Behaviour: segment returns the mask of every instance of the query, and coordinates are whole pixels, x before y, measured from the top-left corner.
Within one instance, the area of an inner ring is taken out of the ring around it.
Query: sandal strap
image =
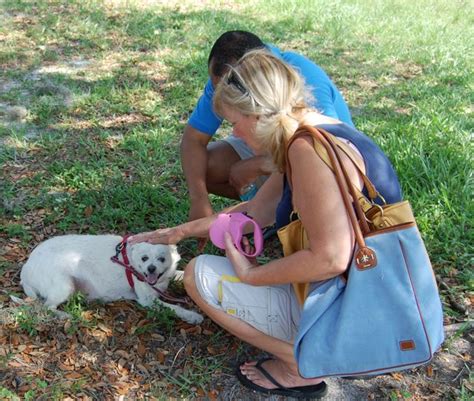
[[[262,365],[264,363],[270,360],[274,360],[274,358],[269,357],[267,358],[263,358],[257,361],[256,365],[255,366],[265,377],[268,380],[274,385],[278,388],[280,389],[292,391],[293,390],[282,385],[273,378],[270,374]]]

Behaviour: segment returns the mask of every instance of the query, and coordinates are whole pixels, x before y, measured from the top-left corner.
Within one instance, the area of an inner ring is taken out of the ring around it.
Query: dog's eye
[[[140,259],[144,262],[145,262],[150,258],[148,256],[144,256]]]
[[[166,259],[163,257],[159,257],[158,260],[159,262],[164,263]]]

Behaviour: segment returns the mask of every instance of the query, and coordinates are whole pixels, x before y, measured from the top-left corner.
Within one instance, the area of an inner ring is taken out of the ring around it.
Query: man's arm
[[[203,217],[210,216],[213,212],[208,196],[206,181],[207,162],[208,162],[207,146],[212,136],[203,133],[189,125],[186,125],[180,147],[182,169],[184,173],[189,193],[190,205],[189,220],[195,220]]]

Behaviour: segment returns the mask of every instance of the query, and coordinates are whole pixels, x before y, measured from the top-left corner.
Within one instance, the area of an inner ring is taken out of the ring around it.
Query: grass
[[[15,315],[15,320],[18,327],[19,332],[24,332],[31,336],[36,336],[38,332],[37,327],[39,322],[36,316],[32,312],[30,308],[23,306],[24,307],[19,307]]]
[[[207,78],[206,59],[212,43],[225,29],[251,29],[266,41],[308,55],[328,72],[345,96],[353,112],[356,126],[372,137],[385,150],[397,169],[406,198],[411,202],[436,272],[448,282],[461,299],[473,289],[473,156],[472,79],[474,23],[470,1],[412,1],[340,0],[329,2],[307,0],[223,1],[218,0],[169,2],[52,0],[46,1],[4,0],[0,6],[0,162],[2,166],[0,193],[2,199],[0,241],[17,244],[26,254],[37,242],[38,231],[45,230],[49,235],[72,232],[80,233],[137,232],[178,224],[186,219],[189,205],[178,156],[181,133]],[[194,241],[186,241],[180,246],[184,263],[197,252]],[[19,324],[27,332],[34,332],[33,317],[19,316]],[[18,266],[14,260],[0,258],[2,270]],[[216,210],[229,203],[223,199],[212,197]],[[13,105],[27,109],[24,117],[11,110]],[[446,305],[449,316],[463,317]],[[81,302],[68,306],[80,312]]]

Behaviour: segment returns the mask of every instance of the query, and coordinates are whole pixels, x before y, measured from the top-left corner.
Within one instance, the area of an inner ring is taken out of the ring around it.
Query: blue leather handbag
[[[431,264],[414,219],[405,223],[389,224],[382,228],[369,224],[366,214],[358,201],[360,194],[352,185],[341,161],[341,151],[334,142],[330,134],[323,130],[310,127],[301,127],[298,135],[311,135],[324,146],[329,156],[356,238],[356,243],[352,260],[346,275],[337,277],[312,285],[313,290],[307,294],[304,304],[298,333],[293,346],[300,374],[308,378],[335,376],[373,375],[411,368],[429,361],[444,339],[442,306]],[[409,206],[408,202],[401,202],[404,209]],[[383,215],[383,207],[377,206]]]

